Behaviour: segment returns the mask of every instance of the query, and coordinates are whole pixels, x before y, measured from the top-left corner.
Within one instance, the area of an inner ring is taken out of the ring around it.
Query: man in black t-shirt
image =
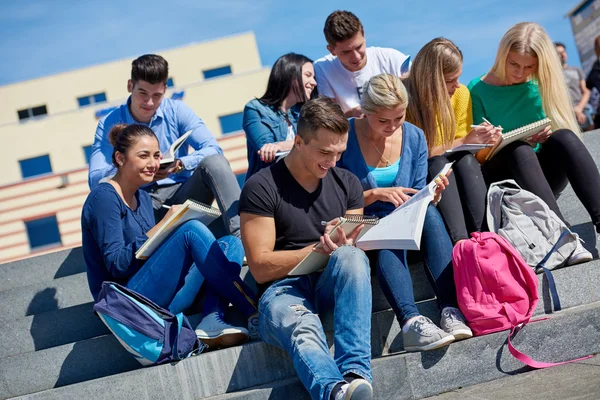
[[[372,399],[370,359],[371,295],[369,264],[364,252],[353,246],[362,226],[358,227],[347,236],[340,230],[338,239],[334,242],[329,235],[340,216],[347,214],[361,214],[364,204],[363,189],[358,179],[348,171],[336,168],[335,164],[346,147],[349,126],[340,107],[326,97],[308,101],[301,110],[294,146],[288,156],[268,168],[264,168],[249,179],[244,186],[240,200],[241,233],[250,271],[259,284],[269,285],[259,301],[259,330],[263,340],[286,351],[292,358],[299,377],[314,399]],[[325,271],[296,277],[287,277],[288,273],[312,250],[331,255]],[[335,355],[331,357],[320,317],[333,316]],[[322,247],[315,250],[315,245],[320,242]]]

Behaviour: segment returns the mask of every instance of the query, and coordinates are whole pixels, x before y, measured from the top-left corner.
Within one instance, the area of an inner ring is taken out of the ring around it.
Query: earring
[[[123,165],[123,162],[121,161],[120,160],[119,164],[122,168]]]

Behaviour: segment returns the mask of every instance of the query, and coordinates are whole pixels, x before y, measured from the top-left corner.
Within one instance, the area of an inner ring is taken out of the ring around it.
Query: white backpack
[[[549,270],[562,266],[570,257],[578,246],[578,235],[572,232],[566,225],[548,206],[543,200],[534,194],[519,187],[515,180],[507,180],[494,183],[490,186],[488,193],[487,220],[489,229],[503,237],[516,248],[530,266],[541,270],[540,262]]]

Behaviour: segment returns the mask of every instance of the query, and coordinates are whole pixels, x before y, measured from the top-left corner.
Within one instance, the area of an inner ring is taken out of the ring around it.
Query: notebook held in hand
[[[479,162],[483,163],[489,160],[502,149],[507,145],[515,141],[519,140],[523,141],[541,132],[546,128],[551,126],[551,121],[548,117],[524,126],[502,134],[499,140],[495,144],[494,146],[488,149],[483,149],[476,153],[476,157]]]

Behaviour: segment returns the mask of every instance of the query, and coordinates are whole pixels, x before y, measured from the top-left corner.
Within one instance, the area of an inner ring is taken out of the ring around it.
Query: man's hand
[[[175,161],[170,164],[169,164],[164,168],[157,170],[154,177],[154,181],[162,180],[163,179],[167,178],[170,174],[179,172],[180,171],[184,168],[183,163],[180,159],[176,159]]]
[[[256,152],[260,155],[261,161],[269,163],[274,161],[276,158],[276,153],[283,150],[283,148],[277,143],[270,143],[263,145],[261,149]]]
[[[539,133],[534,135],[527,139],[527,142],[531,144],[543,143],[547,141],[548,139],[552,134],[553,133],[551,127],[546,127],[543,131]]]
[[[582,110],[577,107],[574,107],[574,111],[576,116],[576,118],[579,124],[582,125],[586,123],[587,119],[585,115]]]
[[[396,208],[402,204],[412,197],[410,195],[416,194],[418,190],[412,188],[396,187],[391,187],[387,188],[377,188],[372,191],[378,201],[391,202]]]
[[[337,230],[337,238],[334,242],[330,236],[333,232],[333,230],[340,220],[336,218],[327,223],[325,227],[324,235],[320,237],[320,247],[317,247],[313,250],[323,254],[330,254],[338,248],[338,247],[346,245],[354,245],[354,244],[364,225],[362,224],[354,228],[352,232],[348,235],[346,235],[342,228]]]
[[[359,118],[363,116],[363,113],[359,105],[356,107],[348,110],[343,114],[348,118],[355,117]]]

